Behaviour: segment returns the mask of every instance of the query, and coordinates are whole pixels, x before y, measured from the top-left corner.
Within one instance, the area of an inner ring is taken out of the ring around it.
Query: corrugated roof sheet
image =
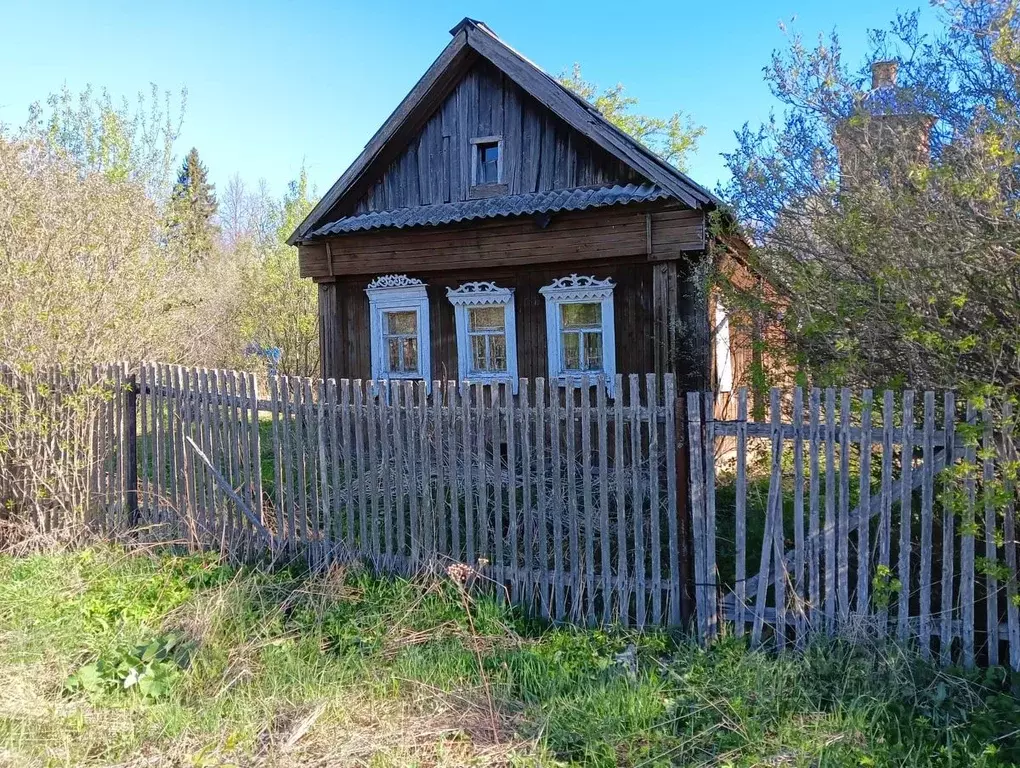
[[[649,184],[629,185],[593,188],[591,187],[494,197],[368,213],[345,217],[317,229],[311,233],[313,237],[377,229],[440,225],[478,219],[562,211],[571,211],[637,202],[647,202],[674,197],[659,186]]]

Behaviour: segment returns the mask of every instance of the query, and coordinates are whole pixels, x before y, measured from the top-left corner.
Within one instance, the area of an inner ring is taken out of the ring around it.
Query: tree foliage
[[[871,90],[868,62],[857,71],[845,64],[836,35],[809,45],[794,35],[787,50],[776,53],[765,71],[766,82],[785,110],[760,127],[740,130],[738,149],[726,157],[733,179],[724,191],[751,232],[753,264],[788,297],[776,319],[785,325],[787,349],[801,368],[818,382],[1017,388],[1020,383],[1020,231],[1016,205],[1020,179],[1020,108],[1017,0],[944,0],[939,6],[943,27],[937,35],[921,34],[916,13],[899,16],[887,29],[873,32],[868,61],[898,59],[897,85]]]
[[[16,129],[0,129],[0,273],[0,360],[18,364],[91,364],[95,362],[151,358],[194,365],[243,366],[246,348],[280,349],[282,373],[318,374],[317,299],[314,283],[299,278],[296,250],[284,241],[313,205],[304,171],[281,199],[272,195],[264,181],[250,192],[238,176],[228,182],[222,208],[195,149],[183,159],[176,185],[169,184],[179,120],[170,120],[170,97],[160,103],[156,88],[133,109],[90,87],[78,95],[65,89],[31,108],[28,122]]]
[[[34,105],[29,121],[17,130],[0,130],[0,266],[0,360],[18,364],[81,364],[148,357],[198,364],[222,362],[233,345],[228,316],[237,284],[231,265],[218,255],[199,266],[169,247],[165,229],[165,170],[171,166],[175,130],[160,108],[133,113],[127,108],[114,108],[108,93],[97,98],[91,88],[76,96],[65,89],[47,100],[48,109]]]
[[[102,172],[86,172],[69,160],[56,158],[41,144],[0,137],[0,220],[0,360],[29,363],[89,363],[157,355],[174,360],[206,360],[204,344],[210,335],[207,299],[212,288],[190,264],[170,259],[156,236],[162,223],[157,207],[138,183],[111,178]]]
[[[242,260],[242,296],[238,317],[238,329],[250,353],[270,356],[277,361],[274,366],[281,374],[319,376],[317,285],[299,275],[297,249],[287,244],[286,239],[314,206],[314,191],[309,188],[306,171],[302,168],[299,178],[291,183],[287,194],[278,202],[266,194],[264,185],[249,195],[240,180],[233,181],[232,206],[239,212],[235,219],[241,223],[231,232],[237,257]]]
[[[561,74],[558,79],[560,83],[590,103],[610,122],[618,128],[637,139],[665,160],[680,170],[686,170],[687,160],[694,152],[705,129],[694,122],[692,118],[681,111],[674,112],[667,119],[634,112],[639,102],[636,97],[625,95],[625,88],[621,83],[601,91],[596,84],[583,79],[580,65],[575,63],[570,71]]]
[[[79,93],[73,93],[67,86],[30,106],[28,118],[15,137],[46,149],[53,159],[66,160],[82,174],[101,173],[112,181],[132,181],[141,185],[153,200],[162,203],[169,194],[175,142],[179,134],[187,99],[187,90],[178,93],[176,108],[170,91],[161,92],[154,83],[147,94],[139,91],[133,104],[126,97],[117,103],[106,89],[97,90],[90,85]]]
[[[218,208],[214,185],[209,182],[207,169],[200,159],[196,148],[192,148],[183,161],[171,197],[169,209],[168,236],[171,244],[194,263],[208,258],[214,249],[218,229],[214,221]]]

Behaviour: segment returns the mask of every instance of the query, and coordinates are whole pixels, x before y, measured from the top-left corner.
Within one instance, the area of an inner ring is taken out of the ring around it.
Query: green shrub
[[[81,667],[65,680],[65,689],[71,692],[82,691],[88,694],[98,694],[122,691],[134,692],[147,699],[158,699],[168,695],[173,685],[187,666],[193,649],[179,634],[167,633],[156,637],[144,644],[119,648]]]

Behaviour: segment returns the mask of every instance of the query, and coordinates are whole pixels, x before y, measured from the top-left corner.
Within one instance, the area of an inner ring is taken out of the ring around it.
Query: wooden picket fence
[[[180,538],[213,546],[245,556],[273,546],[273,539],[263,524],[262,457],[259,429],[260,405],[255,374],[246,372],[200,369],[148,362],[138,367],[137,451],[139,466],[140,524],[167,538]]]
[[[740,392],[736,421],[714,421],[711,394],[688,393],[692,514],[698,635],[708,640],[731,628],[738,636],[749,632],[752,645],[802,646],[813,632],[880,640],[891,636],[916,645],[924,656],[971,666],[978,661],[1020,669],[1020,625],[1018,621],[1016,529],[1016,455],[1012,441],[1012,414],[1008,402],[996,413],[957,403],[953,394],[883,392],[880,406],[869,389],[853,397],[848,390],[795,390],[787,400],[773,390],[768,423],[748,422],[746,393]],[[734,501],[720,516],[720,493]]]
[[[306,556],[316,568],[351,558],[367,560],[383,570],[406,573],[463,564],[510,599],[547,618],[637,625],[680,623],[682,591],[678,549],[677,396],[671,375],[660,389],[654,376],[616,377],[616,398],[610,401],[600,381],[583,382],[576,390],[522,378],[514,395],[508,385],[469,385],[435,381],[427,394],[424,382],[329,381],[270,377],[267,400],[260,400],[253,375],[146,363],[138,370],[141,517],[147,526],[167,529],[164,533],[248,553],[262,548]],[[273,473],[263,493],[260,459],[267,457]]]
[[[568,388],[539,379],[491,386],[439,382],[340,381],[274,377],[260,385],[255,374],[147,363],[25,373],[0,368],[0,540],[14,518],[46,533],[70,524],[211,548],[242,559],[305,558],[315,569],[357,559],[389,572],[456,569],[542,617],[593,624],[679,625],[691,618],[696,635],[707,643],[724,633],[746,634],[753,646],[802,647],[813,634],[897,639],[944,663],[1020,665],[1016,535],[1017,457],[1010,406],[982,409],[933,392],[772,391],[767,421],[749,421],[746,391],[737,394],[737,419],[716,422],[711,393],[676,393],[673,377],[617,377],[613,399],[599,380]]]

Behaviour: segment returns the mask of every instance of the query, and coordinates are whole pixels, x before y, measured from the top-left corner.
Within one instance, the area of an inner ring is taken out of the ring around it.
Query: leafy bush
[[[156,637],[146,643],[118,648],[95,661],[81,667],[66,679],[65,687],[69,692],[82,691],[88,694],[97,694],[125,691],[136,692],[144,698],[154,700],[167,696],[182,670],[187,667],[193,648],[180,634],[168,633]]]

